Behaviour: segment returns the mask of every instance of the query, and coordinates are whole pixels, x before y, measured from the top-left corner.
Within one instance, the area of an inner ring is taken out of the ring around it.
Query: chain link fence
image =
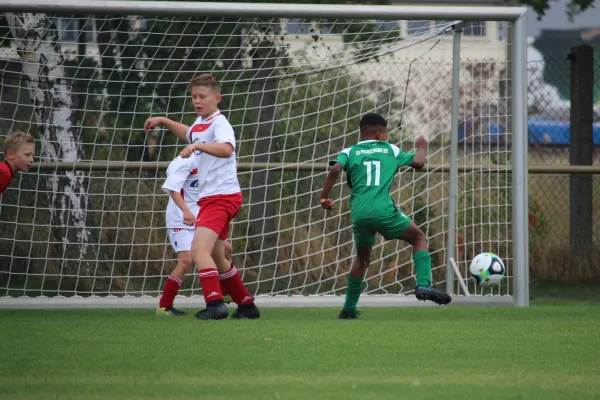
[[[542,165],[566,166],[570,164],[570,104],[568,100],[570,96],[570,62],[566,58],[562,60],[546,60],[542,62],[530,62],[528,66],[529,76],[529,119],[528,123],[530,148],[529,153],[529,166]],[[574,268],[572,261],[575,255],[570,254],[570,176],[565,174],[537,174],[529,173],[530,264],[533,272],[539,277],[569,280],[569,271]],[[594,132],[593,165],[600,163],[600,57],[596,56],[594,62],[595,66],[594,87]],[[600,176],[593,176],[593,216],[600,214]],[[588,222],[593,225],[593,248],[597,249],[600,239],[600,224],[597,217]],[[600,276],[600,269],[591,265],[587,274],[592,280]],[[581,276],[572,279],[581,280]]]

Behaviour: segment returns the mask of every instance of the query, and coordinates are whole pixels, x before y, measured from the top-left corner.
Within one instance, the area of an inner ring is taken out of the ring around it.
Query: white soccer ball
[[[487,252],[489,253],[482,253],[476,256],[472,261],[469,268],[470,274],[479,285],[486,287],[498,285],[506,274],[506,269],[503,262],[500,257],[499,257],[493,253]]]

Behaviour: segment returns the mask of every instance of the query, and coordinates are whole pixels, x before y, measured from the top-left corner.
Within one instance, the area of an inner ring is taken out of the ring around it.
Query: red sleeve
[[[3,193],[7,186],[11,183],[12,179],[12,174],[9,168],[5,163],[1,163],[0,166],[0,193]]]

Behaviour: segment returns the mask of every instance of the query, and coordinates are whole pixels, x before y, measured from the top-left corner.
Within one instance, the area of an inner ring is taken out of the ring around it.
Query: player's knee
[[[196,245],[196,243],[194,243],[192,247],[191,253],[192,255],[193,261],[197,263],[200,259],[204,260],[212,258],[212,250],[208,248],[205,246],[200,245]]]
[[[368,253],[364,253],[360,251],[359,251],[355,260],[355,262],[356,266],[364,272],[369,266],[371,261],[370,252]]]
[[[189,259],[182,259],[178,260],[178,262],[177,267],[182,270],[183,270],[183,272],[187,273],[192,270],[193,262],[191,256]]]
[[[361,267],[362,269],[366,269],[369,267],[371,260],[371,259],[370,255],[366,255],[368,256],[365,256],[360,259]]]
[[[193,262],[200,268],[204,267],[203,266],[212,264],[212,258],[211,254],[206,252],[207,251],[202,251],[202,249],[193,249],[192,254]]]
[[[423,231],[422,230],[417,228],[417,229],[414,234],[411,241],[411,244],[416,251],[425,250],[429,249],[428,248],[428,242],[426,237]]]
[[[220,273],[222,273],[226,272],[231,268],[231,264],[227,258],[226,255],[222,249],[216,249],[216,247],[211,256],[213,261],[215,264]]]

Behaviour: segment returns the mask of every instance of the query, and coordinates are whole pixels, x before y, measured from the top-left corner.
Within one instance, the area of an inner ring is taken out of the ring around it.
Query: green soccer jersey
[[[394,177],[399,167],[412,164],[415,153],[405,153],[398,147],[386,141],[370,140],[364,140],[342,151],[335,160],[331,161],[330,165],[340,162],[347,173],[348,184],[352,190],[350,201],[352,219],[356,220],[385,217],[395,213],[395,205],[389,194],[389,190]]]

